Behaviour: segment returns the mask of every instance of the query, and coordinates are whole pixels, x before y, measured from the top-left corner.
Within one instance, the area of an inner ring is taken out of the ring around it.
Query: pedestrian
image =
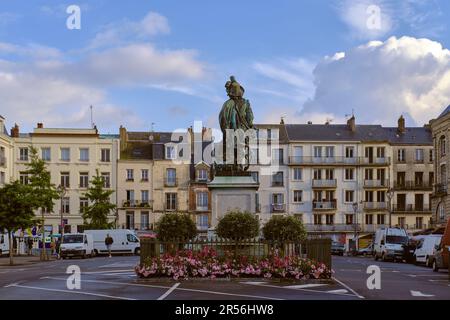
[[[107,235],[105,239],[105,244],[107,248],[110,259],[111,257],[111,247],[113,243],[114,242],[112,237],[108,234]]]
[[[32,256],[30,255],[32,255],[32,251],[34,242],[32,237],[28,237],[27,241],[28,251],[28,255]]]
[[[52,256],[55,255],[56,255],[56,244],[55,239],[52,239],[51,244],[50,242],[50,247]]]
[[[61,256],[60,255],[60,251],[61,241],[58,237],[58,239],[56,239],[56,246],[55,246],[57,258],[59,260]]]

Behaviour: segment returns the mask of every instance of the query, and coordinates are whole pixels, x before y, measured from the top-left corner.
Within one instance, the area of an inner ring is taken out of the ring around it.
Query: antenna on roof
[[[90,105],[90,116],[91,124],[91,128],[94,128],[95,126],[94,122],[93,121],[93,107],[94,106]]]

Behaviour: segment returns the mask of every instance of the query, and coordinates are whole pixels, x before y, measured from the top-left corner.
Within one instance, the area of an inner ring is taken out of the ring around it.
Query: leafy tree
[[[259,232],[259,222],[257,218],[254,214],[247,212],[236,211],[232,211],[228,213],[220,220],[216,229],[216,232],[219,237],[230,239],[249,239],[258,236]]]
[[[14,232],[21,228],[22,230],[30,227],[35,224],[35,217],[33,209],[31,189],[28,185],[23,185],[16,181],[6,185],[2,188],[0,188],[0,232],[7,230],[9,238],[9,247],[10,265],[14,265],[13,258],[13,241],[12,236]]]
[[[196,236],[197,232],[196,226],[193,220],[186,214],[171,213],[163,215],[158,221],[156,225],[156,230],[158,239],[167,240],[179,238],[186,239],[191,239]]]
[[[275,241],[280,241],[282,242],[287,240],[300,241],[306,239],[306,231],[301,221],[293,216],[273,216],[264,226],[262,230],[264,238],[268,240]]]
[[[110,229],[114,223],[108,223],[108,217],[109,213],[116,208],[116,205],[112,204],[110,200],[111,195],[115,192],[112,190],[105,190],[103,177],[100,176],[98,170],[93,178],[87,191],[85,195],[91,204],[86,208],[82,214],[84,222],[86,228],[93,229]]]
[[[45,249],[45,231],[44,210],[53,211],[54,204],[54,200],[60,199],[58,193],[54,184],[51,183],[51,176],[47,168],[45,161],[39,158],[37,149],[33,147],[30,147],[30,162],[26,165],[28,169],[27,170],[29,185],[31,192],[30,202],[34,210],[41,210],[42,236],[42,243],[43,249],[41,252],[41,260],[48,260]]]

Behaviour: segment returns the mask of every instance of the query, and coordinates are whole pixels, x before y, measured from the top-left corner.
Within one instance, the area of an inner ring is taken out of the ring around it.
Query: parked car
[[[85,233],[93,236],[94,242],[94,249],[95,253],[99,255],[104,254],[108,254],[108,250],[105,244],[105,239],[108,233],[113,239],[113,243],[111,247],[111,254],[133,254],[140,255],[140,243],[139,239],[134,230],[122,229],[115,229],[113,230],[85,230]]]
[[[345,249],[345,245],[341,243],[335,242],[333,242],[331,248],[331,254],[336,255],[338,255],[343,256]]]
[[[92,235],[87,234],[83,233],[78,233],[74,234],[63,234],[60,247],[60,255],[62,259],[74,257],[82,257],[83,259],[87,257],[92,257],[94,254],[94,250],[93,239]]]
[[[368,244],[370,245],[364,248],[360,248],[357,253],[358,253],[358,255],[368,256],[372,256],[373,254],[373,244]]]
[[[404,258],[404,249],[403,245],[408,244],[409,239],[407,233],[405,229],[397,228],[381,228],[376,231],[374,245],[374,259],[377,260],[381,258],[384,261],[391,260],[395,261],[398,260],[402,261]]]
[[[431,267],[434,259],[436,246],[440,244],[443,235],[427,235],[422,237],[417,244],[416,249],[414,253],[414,260],[417,265],[423,263],[427,267]]]
[[[440,268],[441,269],[448,269],[449,267],[449,261],[450,239],[450,220],[449,218],[446,228],[442,237],[441,240],[440,244],[435,246],[435,253],[434,258],[432,263],[433,271],[438,272]]]

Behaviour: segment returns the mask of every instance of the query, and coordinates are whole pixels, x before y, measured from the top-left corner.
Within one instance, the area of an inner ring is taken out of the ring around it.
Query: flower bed
[[[144,278],[154,278],[169,277],[175,280],[194,278],[237,278],[241,277],[250,278],[280,278],[301,280],[310,279],[330,279],[332,271],[323,264],[295,256],[281,258],[276,254],[272,254],[266,258],[256,259],[250,259],[244,256],[234,258],[229,252],[219,258],[216,252],[212,249],[205,247],[201,252],[194,252],[186,250],[177,252],[175,255],[166,254],[161,257],[151,258],[146,259],[143,265],[136,266],[135,271],[138,276]]]

